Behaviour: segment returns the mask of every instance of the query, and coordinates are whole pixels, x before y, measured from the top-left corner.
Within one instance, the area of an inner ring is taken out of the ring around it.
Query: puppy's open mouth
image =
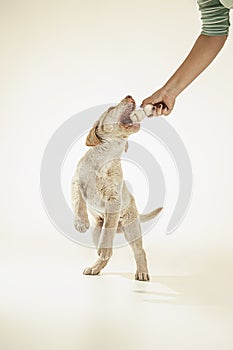
[[[125,109],[120,118],[120,119],[119,123],[123,126],[128,127],[132,126],[136,124],[131,118],[131,117],[134,113],[136,106],[135,102],[133,102],[129,104],[128,105]]]

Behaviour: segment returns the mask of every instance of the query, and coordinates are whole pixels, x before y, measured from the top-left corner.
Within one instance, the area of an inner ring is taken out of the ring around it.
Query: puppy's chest
[[[96,179],[96,184],[97,192],[102,199],[107,199],[111,197],[116,196],[118,192],[117,189],[117,185],[111,178],[104,176],[97,176]]]
[[[84,185],[85,182],[86,193],[90,193],[90,189],[94,190],[98,194],[101,199],[106,199],[115,195],[117,195],[121,187],[123,179],[123,175],[121,166],[120,161],[116,160],[112,160],[105,163],[105,164],[95,169],[90,169],[86,172],[84,172],[85,176],[82,176],[82,181]]]

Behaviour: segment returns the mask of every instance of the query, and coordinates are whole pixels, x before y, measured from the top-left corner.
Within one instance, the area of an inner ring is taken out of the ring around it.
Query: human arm
[[[229,18],[229,9],[231,6],[225,6],[218,0],[197,0],[201,14],[202,28],[201,34],[197,39],[193,47],[185,60],[173,75],[166,83],[164,86],[142,102],[142,107],[149,103],[156,104],[157,109],[155,109],[154,115],[158,115],[162,114],[167,115],[171,112],[174,106],[177,96],[195,79],[207,68],[222,48],[228,35],[230,23]],[[225,0],[225,3],[233,1],[231,0]],[[157,107],[159,103],[161,105]]]
[[[162,109],[161,107],[157,109],[157,114],[161,114],[166,115],[170,114],[174,106],[176,98],[184,89],[206,69],[214,59],[222,48],[227,38],[227,35],[215,36],[210,36],[201,34],[196,41],[193,47],[187,57],[181,65],[163,87],[154,93],[148,98],[144,99],[141,106],[144,107],[145,105],[150,103],[155,104],[162,102],[165,105]]]

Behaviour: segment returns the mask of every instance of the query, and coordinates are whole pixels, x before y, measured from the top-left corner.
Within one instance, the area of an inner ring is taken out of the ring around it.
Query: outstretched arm
[[[162,102],[160,106],[155,109],[154,115],[158,115],[162,114],[167,115],[171,112],[174,106],[176,98],[183,90],[207,68],[222,48],[226,40],[228,33],[230,24],[229,19],[229,8],[227,8],[218,0],[197,0],[198,5],[201,13],[202,27],[201,35],[197,39],[193,47],[185,60],[164,86],[142,102],[142,107],[149,103],[156,104]]]
[[[192,49],[185,60],[163,87],[144,100],[143,101],[141,106],[143,107],[147,104],[151,103],[156,104],[162,102],[168,107],[161,108],[157,110],[157,114],[161,114],[168,115],[172,110],[174,106],[176,97],[195,79],[205,70],[217,55],[222,48],[227,38],[227,35],[217,36],[210,36],[201,34],[196,41]]]

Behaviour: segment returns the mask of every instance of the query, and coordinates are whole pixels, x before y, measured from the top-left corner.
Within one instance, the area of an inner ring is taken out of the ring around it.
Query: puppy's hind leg
[[[98,275],[105,266],[106,266],[110,259],[112,255],[112,248],[99,248],[100,244],[102,231],[102,227],[94,227],[92,233],[93,240],[95,244],[98,249],[98,253],[99,257],[95,263],[95,264],[90,267],[86,268],[83,273],[83,274],[88,275]]]
[[[102,223],[101,231],[95,230],[96,238],[98,238],[98,243],[96,239],[98,249],[98,253],[99,257],[95,264],[91,267],[86,268],[83,273],[86,275],[98,275],[102,269],[106,266],[112,255],[112,251],[113,239],[118,225],[119,217],[119,203],[115,204],[115,200],[109,200],[106,206],[105,220]]]
[[[101,234],[104,220],[100,217],[95,217],[94,224],[93,228],[92,226],[91,229],[92,239],[94,244],[96,248],[98,248]]]
[[[99,217],[98,216],[95,220],[94,225],[91,230],[92,230],[92,238],[96,248],[98,248],[102,230],[103,224],[103,219]],[[88,275],[98,275],[102,269],[106,266],[109,260],[109,259],[104,260],[100,257],[101,258],[98,258],[94,265],[85,269],[83,273],[83,274]]]
[[[141,233],[141,229],[140,222],[138,218],[136,218],[133,222],[127,225],[123,226],[123,231],[126,239],[129,243],[133,251],[136,262],[137,268],[135,275],[135,279],[141,281],[149,281],[149,277],[147,263],[146,254],[143,248]]]
[[[103,260],[100,258],[98,258],[94,265],[90,266],[92,267],[88,267],[84,270],[83,274],[86,275],[98,275],[101,271],[107,264],[109,260],[110,259],[104,260]]]
[[[90,225],[87,212],[86,203],[82,196],[79,185],[78,181],[75,177],[72,182],[71,190],[72,200],[72,204],[74,215],[74,225],[77,231],[82,232],[86,232],[90,226]]]

